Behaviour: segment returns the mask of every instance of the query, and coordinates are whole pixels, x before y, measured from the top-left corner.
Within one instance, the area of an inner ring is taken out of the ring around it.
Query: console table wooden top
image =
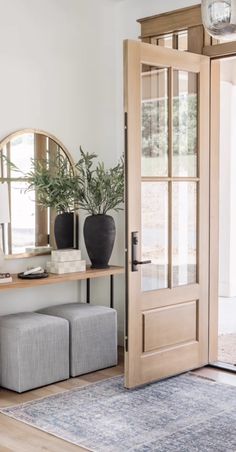
[[[88,280],[103,277],[116,275],[120,274],[124,274],[124,267],[115,266],[111,266],[106,269],[92,269],[89,267],[87,267],[86,271],[82,272],[69,273],[60,275],[53,274],[49,274],[48,278],[38,279],[20,279],[15,275],[11,275],[14,280],[10,283],[0,283],[0,290],[8,290],[24,288],[33,288],[37,286],[41,286],[79,280]]]

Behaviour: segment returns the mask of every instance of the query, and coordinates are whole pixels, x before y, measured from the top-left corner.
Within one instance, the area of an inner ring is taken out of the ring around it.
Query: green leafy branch
[[[108,169],[105,168],[104,163],[98,162],[96,166],[94,162],[98,155],[86,153],[80,147],[81,157],[77,163],[72,167],[67,157],[60,154],[53,160],[42,160],[32,159],[32,170],[25,175],[29,183],[27,191],[35,191],[36,195],[36,202],[45,207],[55,208],[58,213],[74,211],[79,208],[87,211],[90,215],[105,214],[110,210],[119,211],[124,200],[124,162],[122,157],[115,167]]]
[[[113,210],[117,211],[122,210],[120,206],[124,201],[124,163],[122,158],[114,168],[105,169],[104,163],[98,162],[96,166],[94,166],[94,160],[98,155],[94,154],[85,153],[80,146],[81,158],[75,166],[77,173],[75,177],[75,199],[80,209],[85,210],[92,215],[101,214],[106,214],[109,210]]]
[[[55,208],[58,213],[74,211],[74,180],[73,182],[74,174],[73,169],[68,161],[67,157],[58,154],[55,160],[42,160],[32,159],[32,169],[26,176],[29,182],[29,185],[27,191],[36,191],[36,202],[41,206]]]

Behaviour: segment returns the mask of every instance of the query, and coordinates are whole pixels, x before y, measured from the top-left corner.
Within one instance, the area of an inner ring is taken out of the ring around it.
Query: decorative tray
[[[24,272],[18,273],[18,278],[23,279],[38,279],[47,278],[49,276],[48,272],[45,271],[44,273],[37,273],[26,275],[24,275]]]

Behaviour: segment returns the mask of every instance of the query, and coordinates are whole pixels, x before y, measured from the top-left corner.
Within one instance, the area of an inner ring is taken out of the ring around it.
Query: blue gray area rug
[[[72,390],[14,407],[0,410],[3,414],[7,415],[80,446],[96,452],[147,452],[151,451],[162,452],[236,452],[236,387],[216,383],[187,374],[180,376],[149,385],[139,389],[131,390],[123,389],[123,377],[117,377],[84,387]]]

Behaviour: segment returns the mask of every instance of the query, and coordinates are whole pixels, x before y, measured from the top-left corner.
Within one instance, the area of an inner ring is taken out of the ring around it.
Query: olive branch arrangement
[[[110,210],[118,211],[122,209],[121,205],[124,201],[124,159],[122,157],[116,166],[107,170],[103,162],[98,162],[95,165],[96,154],[85,153],[80,146],[81,157],[76,164],[72,166],[67,157],[61,154],[51,161],[32,159],[32,168],[25,176],[29,182],[28,191],[36,190],[36,202],[41,206],[55,208],[58,213],[71,212],[79,208],[87,211],[90,215],[105,214]]]

